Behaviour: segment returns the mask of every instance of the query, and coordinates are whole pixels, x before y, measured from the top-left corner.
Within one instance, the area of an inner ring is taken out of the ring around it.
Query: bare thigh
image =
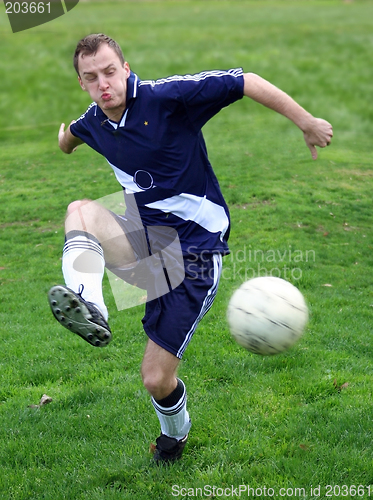
[[[65,221],[65,230],[66,234],[71,231],[81,231],[86,232],[94,236],[100,243],[103,249],[105,260],[108,264],[119,267],[124,267],[132,265],[137,261],[131,245],[125,233],[113,216],[110,211],[94,201],[88,200],[80,200],[74,202],[69,205]]]

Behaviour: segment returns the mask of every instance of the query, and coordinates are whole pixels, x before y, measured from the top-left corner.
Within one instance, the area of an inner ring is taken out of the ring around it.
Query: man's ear
[[[83,91],[86,91],[86,89],[80,77],[81,76],[78,76],[78,80],[81,88],[82,88]]]
[[[129,78],[131,70],[130,69],[129,63],[126,61],[123,66],[126,72],[127,79],[128,78]]]

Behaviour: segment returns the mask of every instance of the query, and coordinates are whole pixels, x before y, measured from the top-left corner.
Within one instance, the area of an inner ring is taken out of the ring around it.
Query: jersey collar
[[[126,108],[119,124],[108,119],[106,115],[96,103],[96,109],[95,114],[101,121],[101,125],[109,124],[112,128],[116,129],[119,127],[124,127],[129,107],[131,101],[137,97],[138,87],[139,83],[139,79],[137,75],[131,71],[127,83]]]
[[[130,100],[136,98],[138,89],[139,80],[138,76],[131,71],[129,77],[127,81],[127,107]]]

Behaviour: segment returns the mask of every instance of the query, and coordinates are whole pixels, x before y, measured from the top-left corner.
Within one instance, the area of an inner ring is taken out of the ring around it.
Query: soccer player
[[[70,203],[67,210],[62,265],[65,285],[51,287],[48,296],[53,314],[61,324],[95,346],[106,346],[111,339],[108,315],[102,292],[102,280],[105,266],[122,279],[146,289],[148,294],[142,326],[148,337],[141,368],[143,383],[149,394],[160,423],[161,433],[156,442],[154,458],[158,464],[181,458],[191,425],[186,403],[186,387],[177,374],[178,364],[200,321],[212,304],[217,292],[223,255],[228,254],[229,212],[210,164],[201,130],[204,124],[224,107],[246,96],[283,115],[300,128],[313,159],[317,158],[316,148],[329,145],[333,134],[332,127],[327,121],[313,117],[289,96],[256,74],[243,72],[240,68],[227,71],[207,71],[196,75],[174,76],[154,81],[142,81],[131,70],[118,44],[105,34],[92,34],[79,41],[74,56],[74,64],[82,90],[87,92],[93,101],[83,115],[67,127],[61,123],[58,137],[61,150],[70,155],[80,144],[85,143],[105,157],[123,188],[126,205],[126,214],[115,214],[94,201],[83,199]]]

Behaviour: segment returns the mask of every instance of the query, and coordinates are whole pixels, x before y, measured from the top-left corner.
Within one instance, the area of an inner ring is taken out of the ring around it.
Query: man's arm
[[[315,146],[324,147],[330,144],[333,133],[332,125],[325,120],[314,117],[293,100],[290,96],[264,79],[257,75],[252,73],[246,73],[244,76],[244,95],[273,110],[283,115],[289,119],[302,130],[307,147],[310,149],[313,159],[317,159],[317,151]]]
[[[66,124],[62,123],[59,130],[58,137],[58,141],[60,149],[65,153],[69,154],[73,152],[80,144],[84,144],[82,140],[72,134],[70,130],[70,124],[65,131],[65,125]]]

